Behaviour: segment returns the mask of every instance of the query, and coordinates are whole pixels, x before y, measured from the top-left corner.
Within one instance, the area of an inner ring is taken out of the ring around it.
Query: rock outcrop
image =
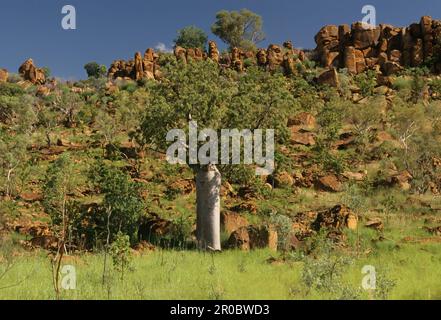
[[[0,69],[0,83],[5,82],[7,82],[9,75],[8,71],[5,69]]]
[[[135,53],[134,60],[124,61],[126,60],[115,60],[110,67],[108,71],[108,79],[114,79],[133,80],[138,81],[144,79],[159,79],[160,75],[159,67],[157,63],[159,56],[155,53],[153,49],[148,48],[145,53],[143,57],[140,52]]]
[[[396,27],[382,23],[376,27],[358,22],[351,25],[329,25],[322,28],[315,37],[317,46],[315,50],[317,60],[325,67],[347,68],[350,73],[357,74],[369,69],[377,69],[387,76],[395,73],[405,67],[418,67],[440,53],[441,39],[441,21],[435,20],[428,16],[424,16],[419,23],[415,23],[405,28]],[[441,63],[437,62],[433,67],[435,72],[441,72]]]
[[[21,76],[22,76],[24,80],[31,82],[33,84],[44,84],[46,81],[44,70],[35,66],[33,60],[29,59],[23,63],[20,67],[18,71]]]
[[[306,56],[304,52],[294,48],[290,41],[284,42],[283,47],[273,44],[269,45],[268,49],[260,49],[256,52],[252,51],[245,51],[236,47],[231,49],[231,52],[220,55],[217,45],[214,41],[209,41],[208,52],[204,52],[199,48],[183,48],[177,45],[174,50],[174,54],[177,60],[186,64],[190,60],[199,61],[209,59],[219,64],[221,67],[234,69],[239,72],[245,71],[248,66],[258,66],[270,71],[282,70],[285,75],[295,74],[297,72],[296,65],[298,62],[306,60]]]

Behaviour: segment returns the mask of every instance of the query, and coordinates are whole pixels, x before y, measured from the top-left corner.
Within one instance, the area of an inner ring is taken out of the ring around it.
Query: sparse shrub
[[[373,95],[375,87],[376,87],[377,83],[377,78],[376,74],[374,70],[367,70],[369,71],[356,75],[354,79],[356,84],[357,84],[361,91],[361,93],[364,97],[371,96]]]
[[[290,240],[290,238],[292,234],[292,220],[288,217],[284,215],[279,214],[275,214],[270,216],[269,223],[275,227],[277,232],[278,238],[278,249],[285,251],[289,250]]]
[[[118,232],[115,239],[110,248],[110,254],[112,258],[114,269],[120,274],[120,278],[123,282],[124,276],[126,272],[131,270],[131,263],[132,259],[130,245],[130,238],[128,235],[124,235],[122,232]]]
[[[321,254],[316,257],[308,256],[305,260],[301,278],[303,283],[307,289],[308,294],[314,291],[321,293],[332,299],[351,300],[361,299],[361,291],[345,282],[343,277],[349,266],[352,265],[353,261],[350,257],[340,255],[332,249],[332,245],[328,240],[321,238],[320,245],[316,246]]]

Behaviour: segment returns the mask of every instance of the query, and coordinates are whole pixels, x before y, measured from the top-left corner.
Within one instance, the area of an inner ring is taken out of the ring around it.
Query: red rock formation
[[[7,82],[9,74],[7,70],[5,69],[0,69],[0,83],[3,82]]]
[[[219,62],[219,51],[215,42],[214,41],[210,41],[209,44],[209,50],[208,57],[212,60],[216,62]]]
[[[381,24],[377,27],[369,27],[359,22],[355,23],[350,27],[346,25],[337,26],[329,25],[322,28],[317,34],[315,38],[317,46],[315,50],[317,59],[325,67],[347,68],[350,73],[357,74],[369,68],[381,70],[386,76],[395,73],[405,66],[417,67],[432,58],[441,45],[441,21],[434,20],[430,17],[424,15],[419,23],[415,23],[405,28],[399,28],[385,24]]]
[[[46,82],[46,78],[43,69],[37,68],[34,64],[33,59],[29,59],[23,63],[18,70],[20,75],[26,80],[29,81],[34,84],[43,84]]]
[[[160,77],[159,67],[157,65],[157,59],[158,57],[155,53],[153,49],[150,48],[146,50],[143,58],[140,52],[137,52],[135,55],[134,60],[125,61],[123,60],[115,60],[110,67],[108,71],[108,78],[111,79],[139,80],[144,79],[156,79]]]

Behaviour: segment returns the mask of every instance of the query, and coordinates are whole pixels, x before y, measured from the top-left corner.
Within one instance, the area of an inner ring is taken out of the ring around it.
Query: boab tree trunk
[[[216,251],[221,250],[220,235],[220,199],[221,175],[216,166],[212,164],[206,166],[202,166],[198,171],[196,177],[197,215],[197,238],[200,249],[205,250],[212,250]]]

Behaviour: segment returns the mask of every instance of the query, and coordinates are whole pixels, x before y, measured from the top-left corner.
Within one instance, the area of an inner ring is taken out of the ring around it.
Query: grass
[[[230,250],[214,255],[193,251],[158,250],[133,257],[132,271],[127,273],[123,282],[114,271],[105,286],[102,282],[102,266],[103,256],[99,254],[86,254],[66,258],[62,265],[72,265],[76,268],[77,282],[76,290],[62,291],[62,299],[234,299],[324,299],[335,298],[324,292],[313,290],[309,293],[301,278],[304,263],[302,259],[283,262],[269,263],[268,258],[278,256],[274,253],[266,250],[257,250],[250,253]],[[393,299],[441,299],[441,245],[434,243],[419,244],[405,243],[383,242],[376,245],[375,249],[370,255],[363,255],[345,270],[342,280],[354,289],[360,289],[363,276],[361,270],[364,265],[373,265],[381,275],[397,282],[388,298]],[[52,287],[50,263],[44,252],[22,253],[15,259],[13,268],[0,280],[0,288],[12,285],[12,287],[0,289],[0,299],[54,299],[55,295]],[[363,292],[360,299],[369,299],[368,292]]]

